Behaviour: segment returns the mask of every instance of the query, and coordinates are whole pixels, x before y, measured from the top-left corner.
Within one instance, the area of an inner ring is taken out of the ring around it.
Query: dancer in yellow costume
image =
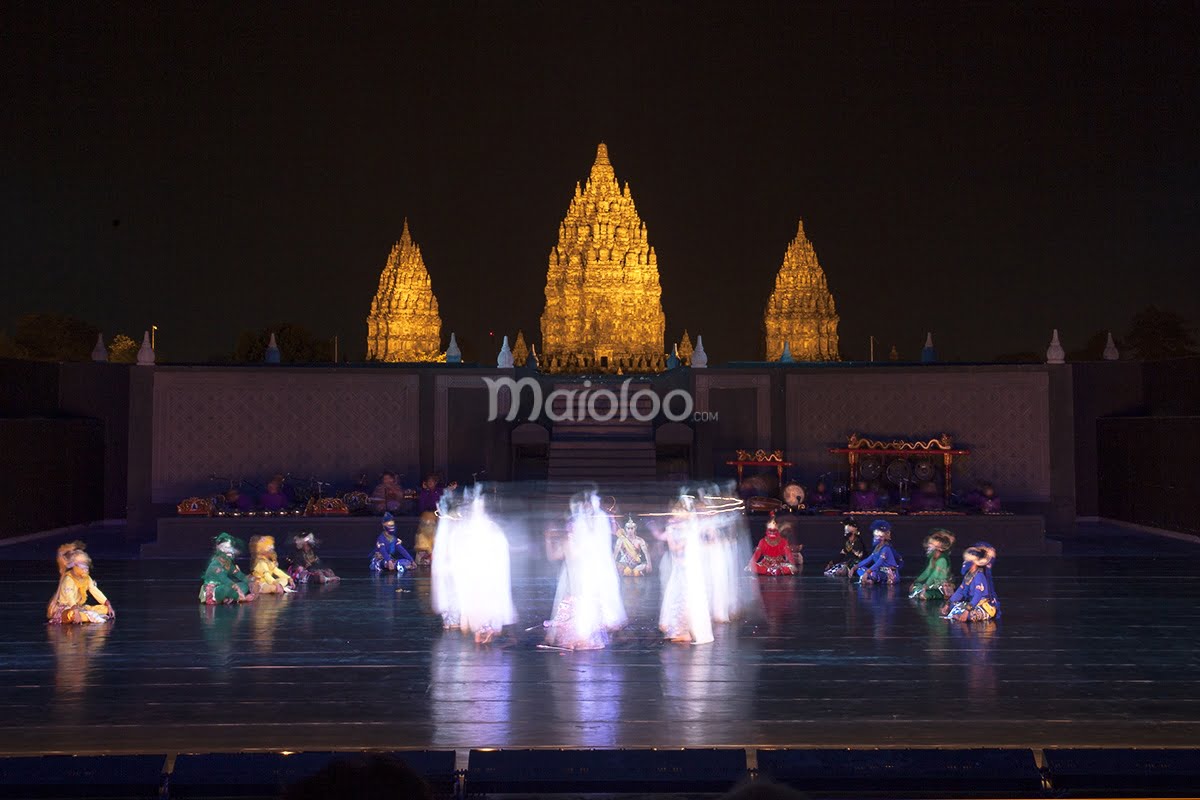
[[[258,535],[251,538],[250,545],[253,566],[250,578],[250,587],[255,594],[289,593],[295,591],[295,584],[292,578],[279,567],[274,537],[269,535]]]
[[[69,624],[102,623],[112,620],[115,616],[112,605],[92,578],[90,572],[92,562],[88,554],[80,549],[69,553],[65,557],[66,571],[61,577],[58,589],[47,608],[47,619],[52,624]],[[87,604],[89,594],[96,604]]]

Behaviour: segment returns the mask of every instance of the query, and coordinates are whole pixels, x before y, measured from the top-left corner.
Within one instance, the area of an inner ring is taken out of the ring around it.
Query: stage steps
[[[620,412],[611,420],[590,419],[575,408],[575,413],[568,415],[564,396],[556,396],[550,404],[551,418],[561,420],[553,422],[548,452],[548,478],[552,481],[628,481],[653,480],[657,475],[656,452],[652,422],[639,420],[628,412],[622,420]],[[636,407],[639,414],[646,416],[651,411],[649,399],[640,397]],[[562,384],[554,388],[582,391],[578,384]],[[602,417],[609,409],[605,402],[599,402],[596,410]],[[592,389],[607,388],[619,396],[619,386],[598,386]],[[629,395],[635,394],[639,387],[631,384]]]

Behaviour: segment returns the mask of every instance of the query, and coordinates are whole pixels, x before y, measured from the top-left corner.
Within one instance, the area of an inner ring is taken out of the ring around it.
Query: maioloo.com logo
[[[526,388],[530,404],[526,418],[536,422],[543,414],[552,422],[603,422],[632,419],[643,422],[654,421],[660,413],[670,421],[681,422],[688,420],[713,421],[717,419],[715,412],[695,412],[693,396],[687,390],[675,389],[660,397],[652,388],[644,386],[631,392],[632,379],[628,378],[621,383],[619,391],[603,388],[593,389],[591,380],[584,380],[582,389],[557,389],[544,396],[541,384],[528,376],[517,380],[510,377],[492,378],[482,378],[488,388],[489,402],[488,421],[496,421],[500,416],[502,389],[509,391],[509,401],[505,421],[515,421],[522,413]]]

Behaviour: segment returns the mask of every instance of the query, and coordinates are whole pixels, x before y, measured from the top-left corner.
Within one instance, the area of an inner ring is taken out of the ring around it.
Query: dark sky
[[[971,360],[1044,346],[1054,326],[1070,350],[1098,329],[1125,330],[1134,311],[1153,302],[1200,321],[1200,155],[1199,4],[1191,3],[918,4],[468,3],[389,4],[387,12],[369,13],[359,4],[6,4],[0,16],[0,239],[5,279],[0,296],[0,327],[27,310],[61,310],[91,320],[111,335],[160,325],[160,353],[170,360],[196,360],[231,350],[240,330],[288,320],[340,339],[351,358],[365,352],[365,317],[387,254],[406,216],[425,257],[442,310],[444,339],[456,330],[468,360],[492,361],[488,330],[536,339],[548,257],[576,181],[586,178],[598,141],[607,142],[619,180],[628,181],[659,257],[668,339],[700,332],[714,361],[760,357],[761,314],[797,220],[803,217],[839,306],[843,357],[865,358],[870,333],[912,358],[931,329],[943,358]]]

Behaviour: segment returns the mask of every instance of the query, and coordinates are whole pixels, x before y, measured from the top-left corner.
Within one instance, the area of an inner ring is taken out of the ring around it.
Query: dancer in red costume
[[[781,535],[773,512],[766,528],[766,534],[759,542],[745,570],[762,575],[795,575],[797,571],[794,555],[786,539]]]

